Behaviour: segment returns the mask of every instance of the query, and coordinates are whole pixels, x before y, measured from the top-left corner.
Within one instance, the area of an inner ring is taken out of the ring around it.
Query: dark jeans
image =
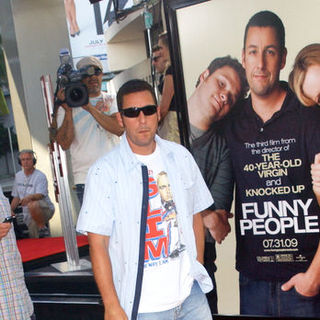
[[[77,184],[75,185],[76,189],[76,194],[80,203],[80,207],[82,206],[84,193],[85,184]]]
[[[217,288],[216,284],[215,277],[216,266],[214,262],[216,257],[215,250],[215,243],[205,242],[204,264],[204,266],[206,269],[212,281],[214,286],[213,290],[206,294],[209,305],[211,312],[211,314],[216,314],[218,313],[217,302],[218,298],[217,297]]]
[[[281,290],[281,286],[284,282],[273,282],[252,280],[240,273],[239,279],[240,289],[240,315],[261,315],[275,317],[320,317],[320,296],[319,294],[314,297],[305,297],[296,292],[294,288],[286,292]]]

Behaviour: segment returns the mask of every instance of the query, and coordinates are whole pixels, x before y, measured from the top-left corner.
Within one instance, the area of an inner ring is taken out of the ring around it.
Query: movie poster
[[[212,136],[232,132],[233,141],[227,140],[233,167],[224,167],[223,178],[228,177],[227,173],[233,171],[237,179],[236,197],[237,201],[235,222],[237,237],[237,269],[246,270],[248,274],[259,275],[276,279],[285,275],[298,273],[311,263],[318,244],[318,236],[320,229],[319,207],[313,193],[310,174],[310,166],[313,160],[319,136],[320,124],[313,127],[313,136],[304,124],[294,121],[290,124],[290,118],[271,133],[263,123],[259,129],[262,134],[255,130],[255,119],[250,122],[240,119],[239,126],[235,120],[231,129],[215,126],[216,118],[212,115],[218,113],[222,103],[209,103],[216,98],[210,91],[210,86],[202,86],[201,93],[196,87],[197,83],[206,77],[209,64],[216,58],[230,56],[242,63],[242,52],[246,24],[255,13],[266,10],[274,12],[282,21],[285,29],[285,43],[287,54],[280,72],[280,80],[287,81],[297,53],[308,44],[319,42],[319,23],[320,1],[278,0],[216,0],[201,2],[183,7],[180,2],[176,10],[177,24],[180,50],[174,51],[172,60],[182,65],[179,83],[185,82],[185,110],[188,114],[190,130],[194,155],[200,167],[206,182],[212,185],[217,173],[223,162],[222,141]],[[212,192],[218,209],[224,205],[217,191],[222,188],[218,182]],[[293,123],[299,124],[301,131],[295,130]],[[179,99],[180,92],[175,92],[180,102],[184,99]],[[197,103],[193,103],[198,90]],[[215,105],[216,110],[212,110],[211,105]],[[230,194],[230,188],[225,191]]]

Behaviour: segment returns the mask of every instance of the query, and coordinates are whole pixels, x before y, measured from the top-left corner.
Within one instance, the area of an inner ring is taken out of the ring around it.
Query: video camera
[[[59,54],[60,60],[60,65],[57,71],[57,90],[64,88],[65,94],[65,103],[70,107],[79,107],[88,104],[89,100],[88,91],[86,86],[81,81],[83,77],[88,72],[84,72],[78,71],[73,69],[71,57],[68,49],[61,49]]]

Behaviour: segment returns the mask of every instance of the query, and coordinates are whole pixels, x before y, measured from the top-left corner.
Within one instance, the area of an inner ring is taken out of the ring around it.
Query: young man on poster
[[[214,123],[223,119],[230,111],[240,99],[244,99],[248,90],[248,86],[244,69],[238,60],[229,56],[218,57],[212,60],[206,69],[200,75],[196,84],[196,88],[188,100],[188,114],[190,123],[191,139],[193,141],[205,133]]]
[[[320,110],[303,108],[285,83],[279,81],[280,70],[285,66],[287,52],[285,46],[285,36],[284,27],[279,17],[270,11],[263,11],[256,14],[249,20],[245,32],[242,59],[251,92],[250,96],[232,117],[226,128],[226,136],[232,159],[236,183],[236,205],[235,214],[237,245],[236,267],[240,274],[240,314],[266,315],[273,317],[285,316],[320,317],[320,299],[319,295],[320,275],[319,224],[320,210],[313,192],[310,171],[310,167],[315,155],[320,149]]]
[[[248,89],[245,72],[239,61],[229,56],[224,56],[213,59],[206,70],[202,72],[197,82],[195,90],[188,101],[188,108],[192,139],[192,151],[205,181],[215,201],[209,213],[203,217],[205,226],[211,231],[206,230],[205,244],[204,265],[208,272],[214,284],[214,289],[206,295],[213,315],[218,313],[217,303],[218,299],[217,294],[217,288],[215,280],[216,264],[216,251],[215,242],[221,243],[231,230],[228,219],[232,217],[230,210],[233,197],[233,192],[234,184],[232,172],[232,166],[229,151],[227,147],[225,139],[222,134],[222,130],[221,122],[239,99],[244,99]]]
[[[117,101],[120,113],[117,114],[119,123],[126,131],[119,145],[95,163],[88,175],[84,201],[78,221],[77,230],[81,232],[88,232],[93,272],[105,306],[105,319],[112,320],[128,319],[148,320],[152,319],[167,320],[207,320],[212,319],[204,292],[212,290],[211,280],[202,264],[203,260],[204,234],[201,212],[212,204],[212,197],[191,154],[183,147],[175,143],[163,140],[156,135],[160,112],[157,106],[153,88],[143,80],[130,80],[118,90]]]

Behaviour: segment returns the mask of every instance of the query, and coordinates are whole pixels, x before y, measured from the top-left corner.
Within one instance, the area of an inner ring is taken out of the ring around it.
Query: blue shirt
[[[142,199],[142,181],[141,168],[142,164],[133,153],[124,135],[119,145],[106,155],[100,159],[90,168],[86,183],[86,187],[83,205],[79,217],[77,228],[78,232],[90,232],[103,235],[110,236],[109,247],[109,253],[112,265],[114,285],[121,305],[124,309],[127,315],[131,314],[134,298],[137,274],[139,249],[140,222]],[[205,269],[196,259],[197,252],[193,230],[193,215],[209,207],[213,201],[211,195],[191,154],[183,147],[175,143],[163,140],[156,135],[156,142],[160,149],[162,159],[168,175],[174,200],[178,213],[178,221],[184,235],[186,249],[191,260],[191,276],[198,281],[203,292],[209,292],[212,288],[212,283]]]

